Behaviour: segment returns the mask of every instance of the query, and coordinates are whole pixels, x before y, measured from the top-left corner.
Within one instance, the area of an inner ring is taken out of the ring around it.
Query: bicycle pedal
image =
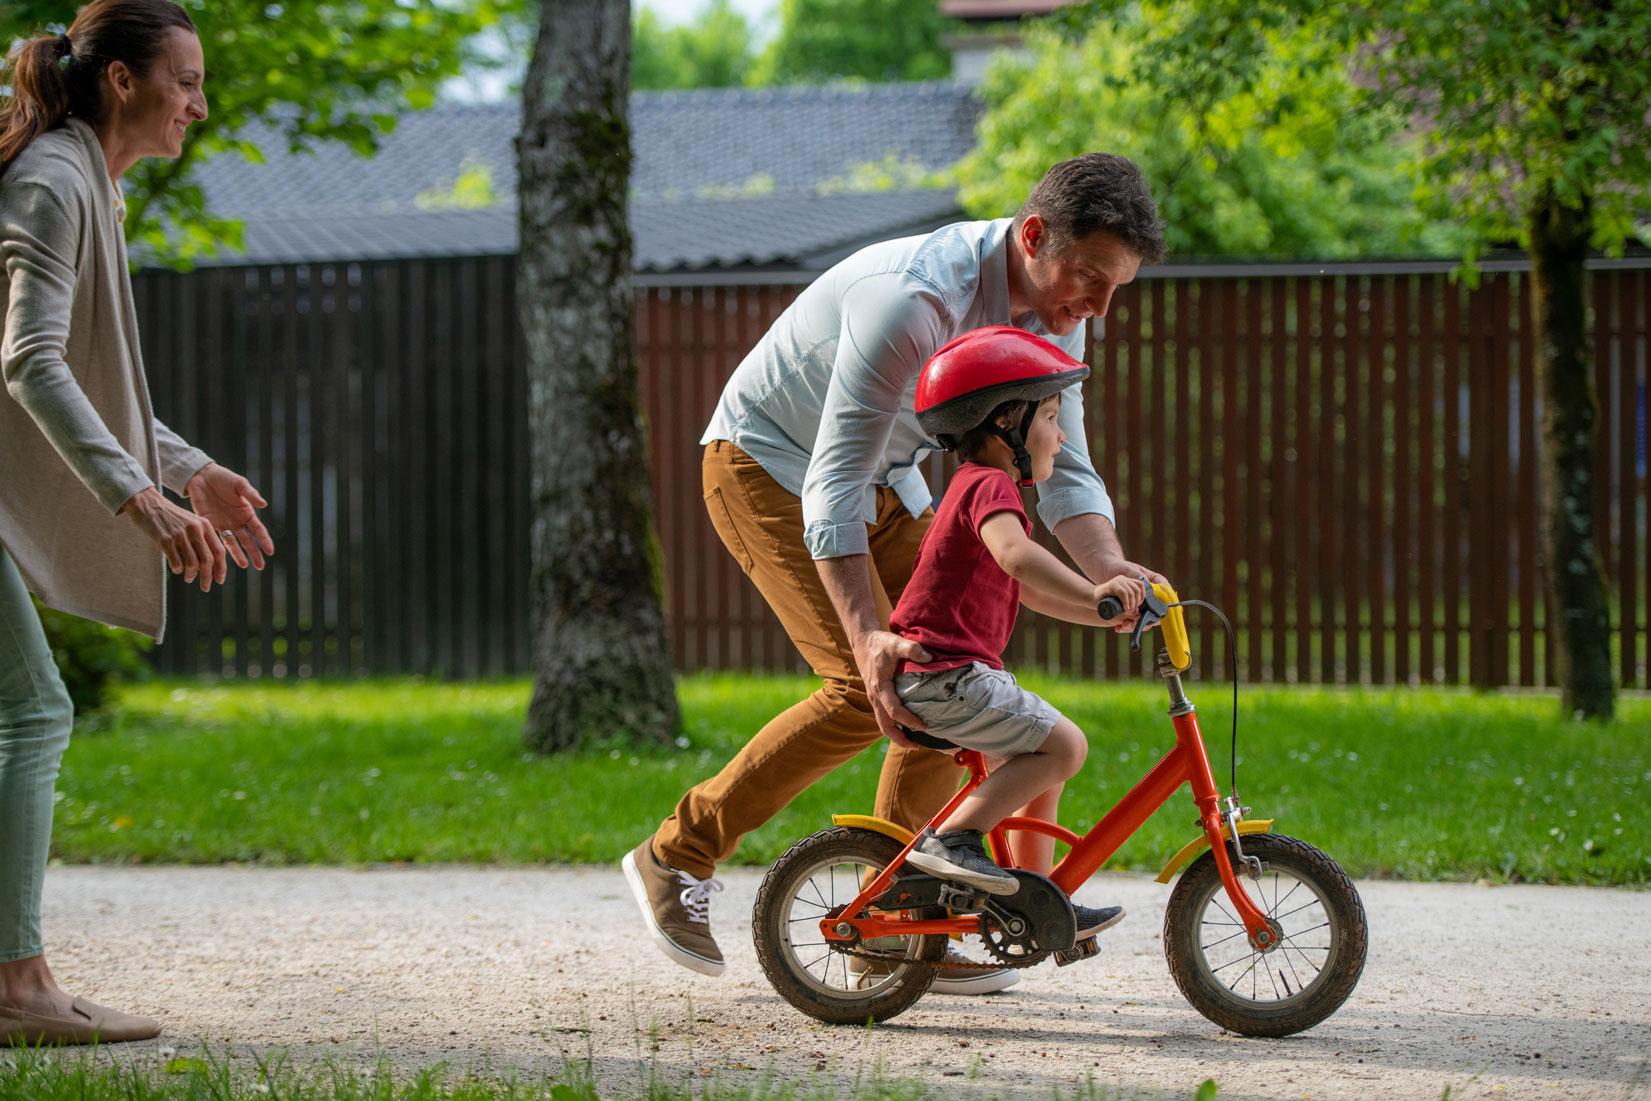
[[[1066,966],[1098,955],[1099,949],[1096,937],[1092,936],[1075,943],[1071,949],[1061,950],[1054,953],[1054,959],[1057,966]]]

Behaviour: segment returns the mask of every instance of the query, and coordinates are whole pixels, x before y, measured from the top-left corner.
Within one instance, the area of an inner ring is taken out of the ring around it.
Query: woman
[[[244,477],[215,464],[153,417],[144,378],[127,267],[119,179],[140,157],[179,157],[188,127],[207,117],[202,49],[189,15],[167,0],[99,0],[82,8],[66,34],[37,37],[19,44],[10,57],[11,101],[0,109],[0,361],[8,394],[0,397],[0,1043],[103,1043],[153,1037],[160,1025],[71,996],[56,986],[43,954],[39,911],[56,775],[72,726],[72,709],[27,592],[64,611],[161,637],[164,629],[164,577],[159,561],[205,592],[225,579],[228,560],[261,568],[274,546],[254,510],[266,504]],[[161,485],[188,496],[193,512],[177,507],[161,493]]]

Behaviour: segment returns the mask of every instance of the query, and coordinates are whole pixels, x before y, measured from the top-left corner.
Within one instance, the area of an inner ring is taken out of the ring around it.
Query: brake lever
[[[1130,646],[1132,652],[1138,652],[1141,644],[1141,636],[1146,628],[1162,620],[1169,612],[1169,606],[1148,586],[1146,597],[1142,604],[1140,614],[1131,633]]]

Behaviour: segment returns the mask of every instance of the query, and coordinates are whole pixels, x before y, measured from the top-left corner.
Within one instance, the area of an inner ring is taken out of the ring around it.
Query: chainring
[[[1071,949],[1076,940],[1076,919],[1070,902],[1064,893],[1044,876],[1022,869],[1009,869],[1020,882],[1020,889],[1013,895],[989,897],[982,918],[981,937],[988,952],[1003,966],[1021,968],[1033,966],[1056,952]]]

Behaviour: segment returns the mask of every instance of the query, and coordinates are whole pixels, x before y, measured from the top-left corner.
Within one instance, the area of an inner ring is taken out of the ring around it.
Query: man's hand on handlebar
[[[894,689],[894,670],[901,659],[922,662],[932,660],[929,652],[920,645],[888,631],[876,630],[868,633],[855,640],[853,647],[854,657],[876,720],[882,733],[895,744],[907,748],[918,748],[900,729],[901,724],[918,730],[925,730],[925,725],[903,705]]]

